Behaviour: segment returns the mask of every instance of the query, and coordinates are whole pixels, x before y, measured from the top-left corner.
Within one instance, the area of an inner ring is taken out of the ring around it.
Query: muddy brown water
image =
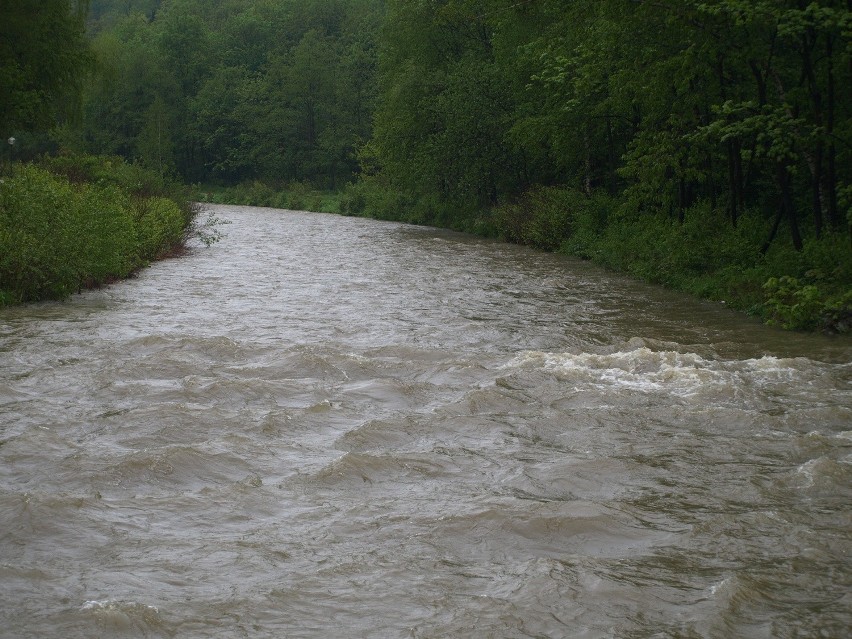
[[[844,637],[852,627],[852,483],[852,341],[778,332],[726,309],[605,272],[582,262],[440,230],[319,214],[225,206],[212,208],[231,222],[221,243],[150,267],[134,279],[61,302],[0,310],[0,637],[108,637],[390,637]]]

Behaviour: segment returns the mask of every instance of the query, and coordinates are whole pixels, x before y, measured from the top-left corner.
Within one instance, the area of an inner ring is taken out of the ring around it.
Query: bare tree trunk
[[[766,254],[777,234],[782,220],[786,217],[789,223],[794,247],[797,251],[801,251],[803,247],[801,235],[799,230],[798,221],[790,190],[790,172],[783,162],[779,162],[776,167],[776,179],[779,187],[780,199],[777,206],[777,211],[770,234],[761,249],[761,254]]]
[[[779,205],[777,209],[776,215],[769,235],[761,249],[761,254],[765,255],[769,249],[777,234],[779,227],[784,215],[784,209]]]
[[[584,167],[583,188],[586,195],[590,196],[592,192],[592,183],[593,185],[592,172],[591,143],[588,128],[586,126],[583,136],[584,137],[585,155],[583,163]]]
[[[742,188],[741,182],[742,178],[742,171],[740,155],[740,146],[739,141],[729,140],[727,144],[728,166],[729,192],[728,210],[731,223],[733,227],[737,226],[739,214],[740,195]]]
[[[609,195],[615,195],[617,191],[616,155],[614,147],[614,142],[612,126],[612,115],[606,116],[607,133],[608,159]]]
[[[836,149],[833,137],[835,114],[835,85],[833,67],[833,37],[828,37],[826,41],[827,87],[826,122],[826,128],[828,141],[827,158],[827,170],[825,177],[828,200],[827,204],[829,224],[836,229],[840,227],[840,219],[838,209],[837,194]]]
[[[803,250],[803,243],[799,227],[798,217],[791,193],[790,184],[791,177],[788,168],[779,162],[778,169],[778,179],[782,200],[782,210],[787,216],[790,227],[791,236],[794,247],[797,251]]]
[[[802,37],[801,44],[802,71],[807,83],[813,107],[814,121],[817,127],[822,127],[823,119],[822,96],[816,78],[811,53],[816,43],[817,35],[810,27]],[[813,154],[804,153],[811,172],[812,184],[812,210],[817,238],[821,236],[823,225],[823,206],[826,199],[823,195],[823,164],[824,144],[822,140],[818,139]]]

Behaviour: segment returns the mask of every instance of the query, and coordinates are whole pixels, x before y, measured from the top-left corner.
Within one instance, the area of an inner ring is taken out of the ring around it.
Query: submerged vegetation
[[[147,171],[148,179],[194,183],[192,198],[207,201],[317,210],[450,227],[582,257],[647,280],[720,301],[788,329],[846,332],[852,327],[852,17],[846,0],[555,0],[548,2],[505,0],[123,0],[21,0],[2,28],[5,42],[21,41],[20,51],[0,48],[9,91],[0,101],[0,126],[19,137],[22,160],[64,150],[126,159],[120,171]],[[52,28],[65,44],[42,79],[16,60],[47,55],[38,45]],[[111,197],[101,174],[86,188],[64,171],[74,198]],[[65,12],[66,26],[25,30],[20,25]],[[139,191],[115,184],[117,201],[137,206]],[[114,236],[117,246],[128,238],[103,220],[89,227]],[[135,269],[131,260],[110,262],[109,271]],[[56,95],[49,108],[34,108],[36,97]],[[121,221],[136,217],[122,205],[111,214]],[[57,174],[64,159],[57,158],[44,165]]]

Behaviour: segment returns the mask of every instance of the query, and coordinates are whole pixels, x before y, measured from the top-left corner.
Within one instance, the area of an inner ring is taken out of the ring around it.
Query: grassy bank
[[[196,214],[176,185],[166,182],[159,175],[113,157],[69,156],[45,159],[37,164],[19,164],[0,182],[0,305],[63,298],[86,287],[98,286],[113,280],[126,277],[145,265],[181,248]]]
[[[252,181],[232,186],[201,185],[194,188],[191,195],[195,201],[216,204],[228,204],[335,213],[340,211],[340,193],[318,190],[305,183],[295,182],[280,188],[275,188],[259,181]]]

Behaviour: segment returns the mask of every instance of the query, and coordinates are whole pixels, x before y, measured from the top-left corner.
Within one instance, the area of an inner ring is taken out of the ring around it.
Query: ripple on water
[[[80,614],[87,622],[91,622],[95,632],[121,636],[130,634],[138,636],[153,637],[166,637],[170,635],[160,617],[160,613],[157,607],[136,602],[112,600],[87,601],[80,607]]]
[[[103,637],[392,637],[834,637],[852,626],[848,594],[851,374],[848,342],[774,332],[726,310],[602,272],[584,263],[442,231],[350,218],[228,207],[227,240],[183,259],[155,264],[133,280],[60,303],[0,311],[0,636]]]

